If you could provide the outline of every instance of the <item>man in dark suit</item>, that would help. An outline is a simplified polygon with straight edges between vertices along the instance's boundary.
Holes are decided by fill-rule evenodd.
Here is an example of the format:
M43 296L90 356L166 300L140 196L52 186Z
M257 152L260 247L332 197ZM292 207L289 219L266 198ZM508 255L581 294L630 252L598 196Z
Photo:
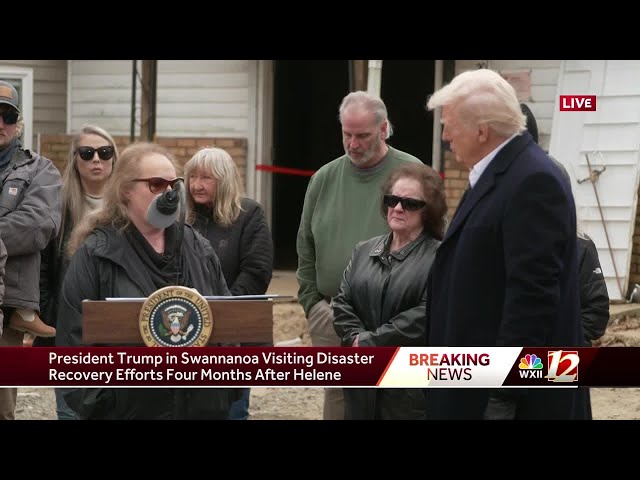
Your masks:
M460 74L429 98L427 109L442 108L442 139L447 142L459 162L469 169L470 186L451 221L430 271L427 309L430 346L472 347L517 346L580 346L583 336L580 314L576 244L576 211L570 187L562 178L559 171L526 130L525 121L514 89L496 72L484 68ZM427 389L427 406L429 419L589 419L584 389L551 388L543 389Z

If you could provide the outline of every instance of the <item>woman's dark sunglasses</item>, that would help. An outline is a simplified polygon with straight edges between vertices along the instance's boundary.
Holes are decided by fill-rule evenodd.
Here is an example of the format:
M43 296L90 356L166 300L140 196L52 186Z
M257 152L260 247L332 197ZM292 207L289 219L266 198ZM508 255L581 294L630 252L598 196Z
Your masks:
M100 147L96 149L92 147L84 146L79 146L76 151L79 155L81 159L85 161L89 161L93 159L96 152L97 151L100 160L106 161L112 159L114 152L114 147L110 146L106 146Z
M395 206L400 202L403 209L409 211L417 211L426 206L426 202L421 200L414 199L409 197L400 197L395 195L387 194L383 197L384 206L391 208L397 207Z
M184 181L184 178L178 177L172 180L167 180L161 177L152 177L146 178L135 179L131 181L138 182L147 182L150 190L152 193L157 194L166 191L168 185L173 189L175 184L180 181Z
M19 117L19 113L17 111L13 110L9 110L2 112L0 115L1 116L4 123L4 124L8 125L12 125L17 123Z

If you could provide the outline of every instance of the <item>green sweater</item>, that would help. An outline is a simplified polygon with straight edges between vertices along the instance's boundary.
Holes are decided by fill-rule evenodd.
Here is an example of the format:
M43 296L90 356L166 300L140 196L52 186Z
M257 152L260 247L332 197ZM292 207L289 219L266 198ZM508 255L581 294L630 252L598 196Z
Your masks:
M299 286L298 297L306 315L313 306L325 296L336 296L345 269L357 243L389 232L386 220L381 213L382 186L392 171L403 162L422 163L419 159L389 146L389 151L380 164L369 169L357 169L345 154L320 168L311 178L306 192L301 220L297 237L298 268L296 273Z

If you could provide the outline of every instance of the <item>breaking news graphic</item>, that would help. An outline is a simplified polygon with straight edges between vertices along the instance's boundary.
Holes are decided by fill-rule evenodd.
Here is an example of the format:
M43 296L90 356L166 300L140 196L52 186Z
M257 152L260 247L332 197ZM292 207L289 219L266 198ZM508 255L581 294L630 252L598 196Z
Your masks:
M310 387L423 388L518 388L640 387L640 371L623 366L637 364L640 354L640 348L447 347L361 347L206 347L202 348L90 347L21 348L7 347L0 350L0 387Z

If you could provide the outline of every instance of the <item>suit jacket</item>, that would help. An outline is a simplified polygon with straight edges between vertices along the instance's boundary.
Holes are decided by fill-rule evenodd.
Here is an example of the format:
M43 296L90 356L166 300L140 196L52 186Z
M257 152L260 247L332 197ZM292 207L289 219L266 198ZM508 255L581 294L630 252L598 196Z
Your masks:
M581 324L578 285L575 206L570 187L562 178L557 168L528 132L514 138L494 157L452 219L429 273L427 298L428 341L430 346L570 346L581 346L584 337ZM514 389L495 392L517 403L516 419L579 419L588 416L588 391L584 389ZM449 419L483 419L490 389L428 389L427 394L428 418Z

